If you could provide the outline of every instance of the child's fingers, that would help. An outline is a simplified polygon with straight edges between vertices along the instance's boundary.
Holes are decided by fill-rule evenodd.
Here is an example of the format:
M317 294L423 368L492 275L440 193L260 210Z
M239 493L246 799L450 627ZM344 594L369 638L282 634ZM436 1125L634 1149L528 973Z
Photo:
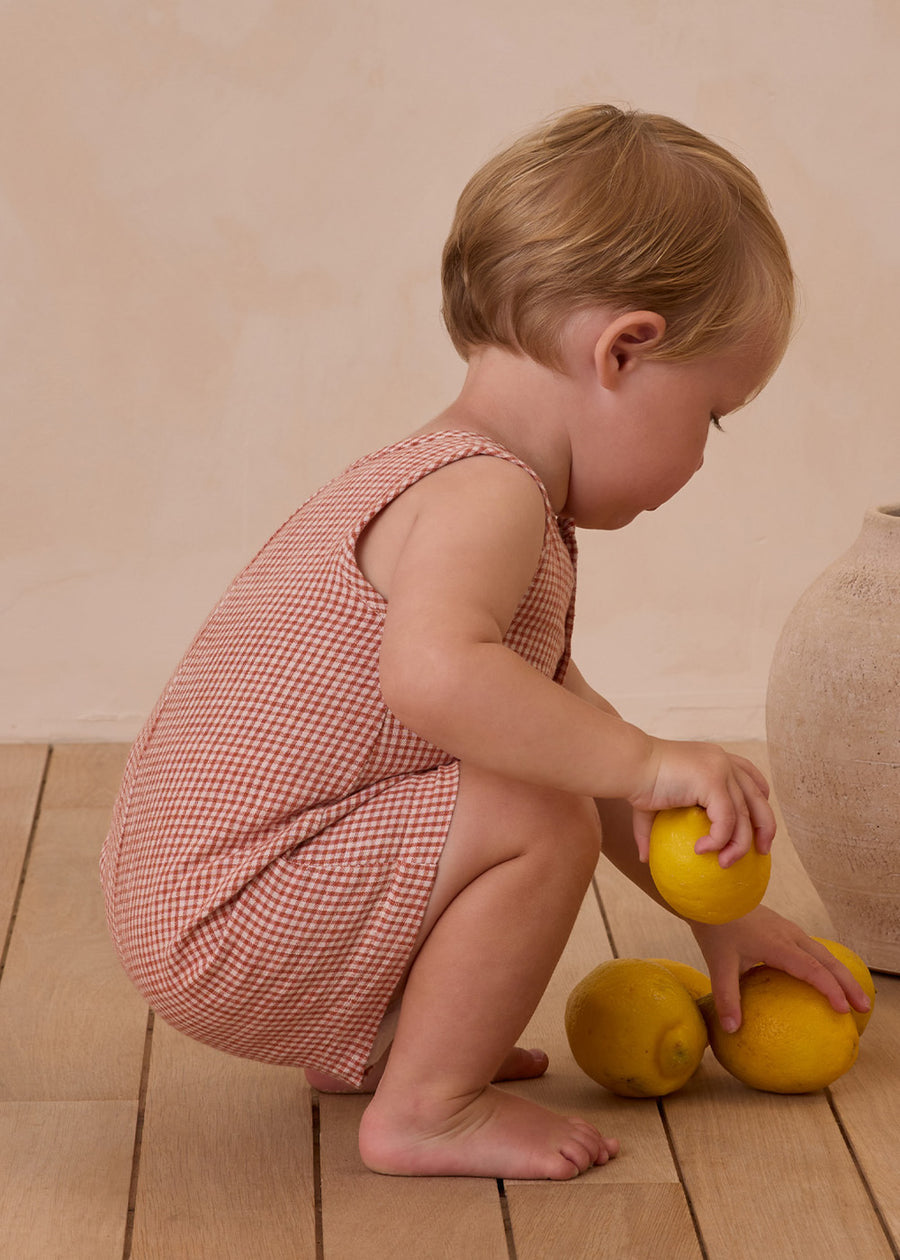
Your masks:
M745 856L754 845L754 828L749 814L742 800L740 806L736 808L736 822L730 839L719 852L719 865L724 869L728 868Z
M655 812L634 808L633 813L633 832L639 856L641 862L646 863L649 859L650 835Z
M751 760L731 753L731 758L735 765L752 779L755 785L768 801L770 794L770 785L760 769Z
M712 799L706 806L711 821L710 834L696 843L695 851L699 853L718 851L720 863L723 867L728 867L745 855L754 844L760 853L770 853L776 830L775 816L765 796L758 790L755 779L738 766L733 780L728 785L729 793L714 804Z
M700 802L708 815L710 826L709 835L699 838L694 847L696 853L704 853L723 850L733 839L738 822L739 805L737 795L732 793L728 782L724 781L708 792L707 799Z
M753 776L748 780L746 776L747 772L740 768L737 773L742 786L753 830L755 844L758 852L765 854L771 851L776 831L776 821L774 812L768 800L768 792L763 794L753 790L751 785L758 786Z
M833 1009L841 1013L846 1013L851 1009L847 991L853 986L858 987L848 971L846 987L840 982L828 963L805 950L793 952L787 959L771 964L779 967L793 976L810 984L823 994L828 1000ZM860 988L860 994L865 997Z
M740 1003L740 973L736 958L731 963L710 969L710 977L717 1018L725 1032L736 1032L742 1021L742 1015Z
M694 849L698 854L718 852L720 864L726 868L748 852L753 843L753 827L746 802L736 783L727 784L727 789L705 803L705 808L710 820L710 833L696 842Z
M870 1009L871 1003L867 995L853 975L826 947L810 939L807 946L808 950L823 967L832 974L852 1007L863 1013ZM817 985L823 993L831 999L828 993L821 986Z

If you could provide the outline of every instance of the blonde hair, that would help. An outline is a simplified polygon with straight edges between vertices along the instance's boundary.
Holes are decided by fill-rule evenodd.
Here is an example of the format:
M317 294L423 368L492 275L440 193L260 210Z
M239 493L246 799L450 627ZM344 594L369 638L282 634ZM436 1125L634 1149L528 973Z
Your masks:
M497 155L477 172L461 194L442 259L443 317L456 349L466 360L474 347L493 344L524 353L547 366L560 367L560 335L565 321L579 309L608 305L617 313L644 308L666 319L666 333L652 357L682 362L753 341L771 349L774 368L788 343L795 307L794 278L786 243L755 175L733 155L703 135L668 117L596 104L564 112Z

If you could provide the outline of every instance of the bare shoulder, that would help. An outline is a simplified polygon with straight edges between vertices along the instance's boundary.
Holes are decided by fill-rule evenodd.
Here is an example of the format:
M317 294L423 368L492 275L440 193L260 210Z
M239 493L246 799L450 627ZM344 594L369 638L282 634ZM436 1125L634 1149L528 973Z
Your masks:
M546 513L542 492L534 477L521 466L509 460L488 454L462 458L425 476L397 498L370 523L357 546L357 561L368 581L388 599L397 562L415 539L414 551L425 554L439 548L443 554L492 551L525 554L536 567L543 541Z
M431 503L439 503L445 499L464 502L473 507L480 503L489 511L501 511L518 510L543 522L545 512L542 492L534 476L519 464L498 456L485 454L469 456L450 463L423 478L407 492L412 502L420 509Z

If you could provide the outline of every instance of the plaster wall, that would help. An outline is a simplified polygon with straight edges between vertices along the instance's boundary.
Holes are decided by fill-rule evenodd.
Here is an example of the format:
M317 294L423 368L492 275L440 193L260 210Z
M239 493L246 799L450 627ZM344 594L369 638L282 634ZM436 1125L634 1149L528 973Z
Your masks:
M900 95L900 9L894 0L630 0L461 0L436 6L416 0L5 0L0 12L0 739L132 739L199 623L237 570L303 498L352 459L413 429L452 399L464 373L440 325L438 259L457 195L473 169L502 144L554 110L596 99L672 114L723 141L758 172L787 234L804 290L805 315L783 368L762 396L711 438L704 470L674 502L619 533L583 535L576 656L587 677L633 720L666 736L760 737L768 665L780 626L801 591L855 536L867 506L900 500L900 446L895 403L900 322Z

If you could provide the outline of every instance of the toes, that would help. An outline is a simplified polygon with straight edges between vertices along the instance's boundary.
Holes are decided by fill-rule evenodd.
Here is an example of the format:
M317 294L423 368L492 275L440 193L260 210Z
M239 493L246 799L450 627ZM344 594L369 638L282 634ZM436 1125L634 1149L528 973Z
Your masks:
M576 1158L574 1151L570 1153L567 1149L562 1149L548 1164L545 1174L546 1179L564 1181L574 1179L590 1167L590 1163Z
M311 1069L305 1069L305 1076L310 1086L322 1093L336 1093L343 1094L368 1092L361 1088L355 1087L340 1078Z
M592 1151L588 1146L577 1139L569 1139L561 1145L560 1154L573 1165L576 1171L576 1175L584 1172L596 1164L606 1162L600 1156L599 1152Z
M572 1129L570 1136L560 1148L562 1154L578 1167L580 1173L593 1166L602 1166L618 1153L618 1142L614 1139L605 1139L594 1127L579 1119L573 1118L570 1122Z
M546 1072L549 1066L549 1058L545 1051L538 1049L532 1049L524 1052L527 1056L527 1065L529 1068L529 1075L533 1075L537 1076Z
M521 1047L514 1047L501 1065L494 1079L498 1081L507 1080L532 1079L545 1073L549 1065L549 1058L543 1050L528 1050Z
M578 1117L569 1117L568 1121L578 1133L580 1139L590 1146L599 1149L602 1145L605 1149L605 1140L595 1126L584 1120Z

